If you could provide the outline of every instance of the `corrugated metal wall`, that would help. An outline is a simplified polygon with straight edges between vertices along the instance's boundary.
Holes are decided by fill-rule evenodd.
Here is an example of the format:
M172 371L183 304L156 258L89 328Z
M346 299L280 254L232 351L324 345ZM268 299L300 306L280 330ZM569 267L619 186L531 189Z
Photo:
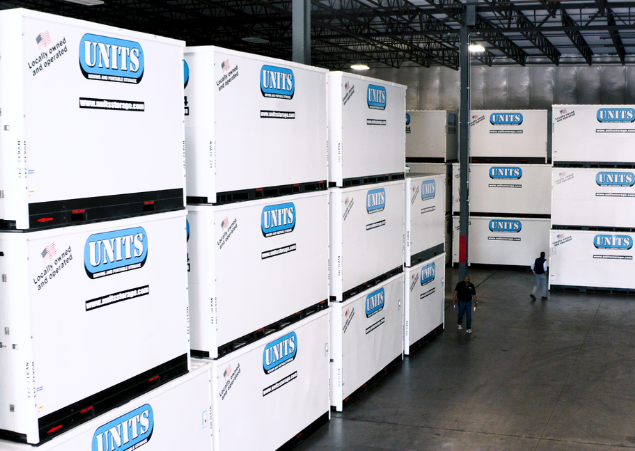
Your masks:
M564 67L544 66L523 67L519 66L500 66L496 67L476 66L471 69L471 101L473 109L549 109L548 138L548 154L551 158L551 104L635 104L635 66L597 66L568 66ZM459 72L443 67L421 68L405 68L397 69L372 69L363 75L407 85L407 110L423 109L433 110L440 109L458 109L460 90Z
M552 104L618 104L635 103L635 67L631 66L568 66L564 67L536 66L529 67L511 66L494 67L478 66L472 68L472 109L549 109ZM459 72L443 67L424 68L372 69L363 75L408 85L407 109L459 109Z

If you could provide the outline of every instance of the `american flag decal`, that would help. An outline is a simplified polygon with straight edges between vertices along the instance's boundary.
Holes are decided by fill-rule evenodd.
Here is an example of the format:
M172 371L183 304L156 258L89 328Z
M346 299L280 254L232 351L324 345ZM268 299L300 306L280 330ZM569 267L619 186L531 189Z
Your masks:
M223 373L225 380L227 380L231 374L232 369L230 364L225 370Z
M558 239L562 239L564 236L564 234L558 234L557 237Z
M47 245L41 253L44 261L45 262L53 257L57 253L55 247L55 243L53 242L48 247Z
M346 90L348 91L350 87L350 82L346 82L345 86L345 90Z
M347 319L350 313L350 307L346 310L345 315L345 316Z
M222 220L221 225L222 229L225 230L226 230L229 224L229 220L227 216L226 218Z
M563 172L559 173L560 178L561 177L564 177L566 174L566 172Z
M565 109L561 110L560 109L560 114L567 114L567 110Z
M225 72L229 70L229 59L226 60L221 63L221 65L222 71Z
M348 196L345 200L345 206L348 206L349 202L349 198Z
M472 119L477 119L478 117L478 115L474 115L473 114Z
M38 45L38 49L40 49L47 46L52 43L51 42L50 36L48 30L45 31L40 33L36 38L36 42Z

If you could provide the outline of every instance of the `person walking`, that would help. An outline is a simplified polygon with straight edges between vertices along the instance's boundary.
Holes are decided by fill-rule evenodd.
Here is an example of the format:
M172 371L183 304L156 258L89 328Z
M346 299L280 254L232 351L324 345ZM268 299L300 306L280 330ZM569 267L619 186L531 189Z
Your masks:
M533 301L537 300L535 295L536 295L540 289L542 294L541 300L544 301L548 299L546 294L547 288L546 274L547 270L547 261L545 258L545 252L541 252L540 257L535 260L531 267L532 271L535 276L535 285L530 296Z
M475 302L475 309L478 304L475 287L470 281L469 275L465 275L464 281L457 283L453 296L454 308L456 308L457 297L459 302L458 323L458 330L462 330L462 322L464 314L466 314L466 333L471 334L472 332L471 326L472 300Z

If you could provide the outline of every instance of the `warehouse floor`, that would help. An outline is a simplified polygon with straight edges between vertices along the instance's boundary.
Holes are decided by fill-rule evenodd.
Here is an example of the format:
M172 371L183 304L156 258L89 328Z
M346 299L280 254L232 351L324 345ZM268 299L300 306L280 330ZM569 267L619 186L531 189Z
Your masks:
M471 270L470 274L479 296L479 307L473 318L474 335L470 336L456 329L456 310L452 309L451 294L458 277L458 269L448 269L446 288L446 329L440 336L417 351L375 387L358 399L341 413L333 413L331 421L299 446L297 450L456 450L467 451L490 450L518 450L599 451L635 449L635 298L618 295L602 295L571 293L553 293L548 301L532 303L528 295L533 285L533 277L529 271Z

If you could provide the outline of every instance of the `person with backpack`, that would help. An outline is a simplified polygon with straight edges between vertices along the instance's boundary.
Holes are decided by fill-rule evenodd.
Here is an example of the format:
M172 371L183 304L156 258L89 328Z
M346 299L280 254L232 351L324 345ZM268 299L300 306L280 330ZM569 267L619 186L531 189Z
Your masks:
M547 267L547 261L545 258L545 252L541 252L540 257L535 260L531 267L532 271L535 276L536 283L530 295L531 298L534 302L536 299L536 295L540 289L542 294L541 300L543 301L547 300L547 281L546 277Z

